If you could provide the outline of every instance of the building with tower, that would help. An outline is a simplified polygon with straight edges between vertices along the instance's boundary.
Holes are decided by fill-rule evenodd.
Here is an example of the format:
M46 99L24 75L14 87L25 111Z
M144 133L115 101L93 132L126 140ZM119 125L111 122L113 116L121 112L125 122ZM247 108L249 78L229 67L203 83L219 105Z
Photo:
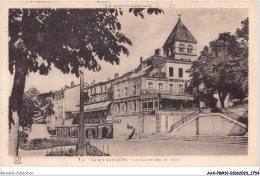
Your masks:
M116 74L114 79L108 79L107 81L98 83L93 82L85 91L86 96L84 111L85 111L86 137L98 138L109 137L124 139L142 138L148 136L157 134L168 133L172 131L175 124L190 114L194 113L194 101L193 96L188 94L186 90L190 80L189 76L186 72L191 66L196 57L196 40L182 22L179 15L179 20L175 26L161 49L156 49L153 56L146 59L140 58L140 62L137 68L120 76ZM76 115L71 117L78 117L79 111L75 111ZM62 125L58 131L62 135ZM71 128L76 128L76 124L72 124ZM75 119L72 121L77 122ZM72 131L71 129L66 131Z
M189 76L186 72L191 66L193 61L197 59L196 50L196 40L182 22L179 15L179 19L162 48L163 50L163 54L160 49L156 49L154 55L144 60L141 56L139 66L134 70L126 74L125 78L113 82L114 97L111 109L112 114L109 118L113 119L113 124L114 138L140 138L157 134L170 132L172 129L172 125L179 121L185 116L190 114L195 110L191 108L194 106L193 96L186 93L186 88L188 85L190 80Z

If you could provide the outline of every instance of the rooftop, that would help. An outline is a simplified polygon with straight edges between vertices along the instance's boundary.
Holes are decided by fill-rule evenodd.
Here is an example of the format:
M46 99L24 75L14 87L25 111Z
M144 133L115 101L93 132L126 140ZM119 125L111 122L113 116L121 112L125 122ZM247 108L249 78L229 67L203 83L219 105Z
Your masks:
M181 21L180 17L179 15L179 19L177 23L173 29L171 33L167 39L164 45L163 44L163 48L166 47L171 44L175 42L175 41L179 41L186 42L194 43L196 44L197 42L195 38L193 36Z

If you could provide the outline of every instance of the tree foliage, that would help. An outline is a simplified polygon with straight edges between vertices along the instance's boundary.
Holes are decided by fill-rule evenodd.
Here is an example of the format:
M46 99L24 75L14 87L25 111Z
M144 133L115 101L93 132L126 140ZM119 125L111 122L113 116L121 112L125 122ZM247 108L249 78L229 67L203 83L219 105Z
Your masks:
M117 17L124 14L121 9L10 9L9 14L9 54L9 69L12 74L17 60L23 55L27 56L26 63L27 73L40 71L38 73L45 75L51 70L51 64L52 64L64 73L72 73L79 77L78 67L83 67L95 71L100 69L97 59L103 60L112 64L119 64L119 57L121 53L128 55L130 54L125 44L132 45L132 42L124 34L120 32L121 28L121 24ZM144 17L144 9L133 9L133 8L128 11L136 16ZM147 9L147 14L158 14L163 12L159 9Z
M190 77L192 77L190 86L193 88L199 87L202 82L205 84L205 87L211 94L215 92L218 93L222 108L224 105L224 101L228 94L232 98L238 98L243 99L247 96L248 92L248 17L245 20L241 22L242 28L237 30L235 36L228 32L224 33L220 33L217 39L209 43L209 47L205 46L203 50L197 60L193 63L192 67L187 71L190 73ZM193 92L195 93L199 91L197 88Z
M104 8L100 9L9 9L8 28L9 26L9 72L14 75L14 81L11 95L9 101L9 123L10 155L18 155L18 150L17 145L19 122L16 121L21 121L21 117L16 117L14 119L12 114L20 114L22 107L26 76L31 72L38 72L42 75L47 75L53 66L57 68L65 74L72 73L79 77L79 68L83 67L93 71L99 71L101 68L97 60L103 60L112 64L119 64L121 54L130 55L126 45L132 45L132 42L124 34L120 32L121 28L121 24L118 18L125 12L121 9ZM136 16L144 17L145 9L135 8L129 9L129 13L133 13ZM146 14L158 14L164 12L159 9L146 9Z
M34 117L39 115L46 119L46 117L54 114L53 105L49 99L43 98L40 96L40 92L34 87L31 87L29 90L24 93L23 102L22 106L21 111L19 111L20 122L20 126L30 128L33 122Z
M120 32L121 28L121 24L118 18L125 12L121 9L106 8L102 9L9 9L9 70L11 74L16 73L12 94L10 100L10 108L19 110L19 104L22 104L22 95L24 90L25 80L25 76L31 72L38 72L43 75L47 75L53 66L65 73L72 73L79 77L79 68L83 67L93 71L99 71L101 68L97 60L103 60L112 64L119 64L121 54L130 55L126 45L132 45L132 42L124 34ZM128 11L136 16L144 17L145 9L137 8L132 8ZM156 14L163 13L161 9L146 9L146 14ZM16 97L18 101L11 101L15 99ZM12 103L19 101L18 103Z
M35 106L34 98L39 95L39 91L34 87L33 87L24 93L23 99L23 103L22 106L21 111L19 111L20 122L20 126L24 127L22 128L26 127L30 128L33 122L34 115L37 113L37 108Z

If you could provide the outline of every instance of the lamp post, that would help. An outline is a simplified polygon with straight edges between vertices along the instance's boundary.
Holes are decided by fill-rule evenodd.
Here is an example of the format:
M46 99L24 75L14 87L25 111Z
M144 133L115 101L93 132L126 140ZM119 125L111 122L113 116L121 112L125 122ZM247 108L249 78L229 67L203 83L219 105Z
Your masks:
M80 108L79 121L78 136L77 151L79 156L86 156L86 152L85 135L85 127L84 110L84 100L83 96L84 92L84 73L80 70L79 69L80 79Z

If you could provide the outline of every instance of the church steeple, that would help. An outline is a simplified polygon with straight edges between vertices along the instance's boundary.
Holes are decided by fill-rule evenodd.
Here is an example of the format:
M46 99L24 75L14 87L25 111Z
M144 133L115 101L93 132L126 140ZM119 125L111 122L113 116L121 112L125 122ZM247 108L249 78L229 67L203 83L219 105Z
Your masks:
M182 22L181 20L181 16L179 13L178 18L179 16L178 21L167 39L163 46L163 49L166 56L169 56L177 54L175 53L184 54L188 54L190 55L195 54L190 51L193 50L197 41ZM180 48L178 51L175 49Z
M180 41L194 43L196 44L197 42L196 40L186 27L181 21L181 16L179 13L179 18L177 23L173 29L171 33L167 39L163 47L164 48L168 45L174 43L176 41Z

